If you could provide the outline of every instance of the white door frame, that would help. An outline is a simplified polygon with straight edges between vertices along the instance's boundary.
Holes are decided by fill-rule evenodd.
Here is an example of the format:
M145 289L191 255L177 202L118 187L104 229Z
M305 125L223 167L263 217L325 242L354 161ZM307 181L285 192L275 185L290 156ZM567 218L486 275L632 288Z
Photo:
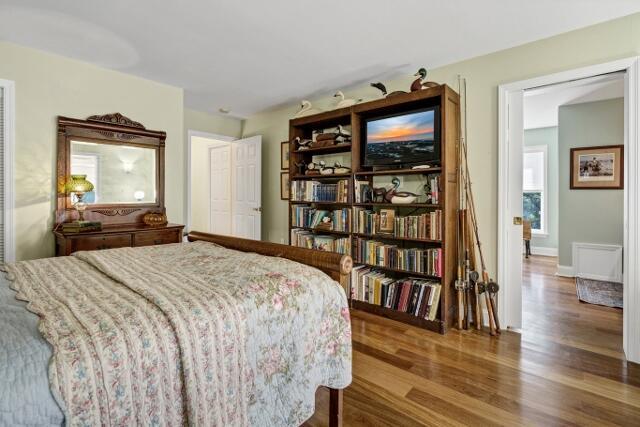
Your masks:
M640 194L640 120L640 57L632 57L624 59L502 85L498 86L499 106L498 128L499 160L498 166L499 178L498 205L498 281L501 285L501 299L503 303L499 305L499 315L504 325L509 326L513 324L513 319L519 316L514 314L512 307L522 305L516 301L521 295L521 283L505 282L506 278L513 277L509 257L521 254L521 248L513 248L509 243L509 229L513 215L509 210L509 155L508 132L509 114L523 114L521 106L514 111L510 111L509 96L518 91L621 71L625 72L625 144L624 211L624 270L623 347L627 360L640 364Z
M15 83L12 81L0 79L0 86L4 91L3 104L4 118L4 186L3 190L4 198L4 256L6 262L10 262L15 261L15 183L14 179L15 169Z
M185 228L187 232L191 231L191 202L192 198L191 173L192 166L191 161L191 155L192 137L199 137L229 142L237 140L237 138L225 135L217 134L194 130L187 130L187 169L186 174L187 188L186 195L187 193L186 208L186 224Z

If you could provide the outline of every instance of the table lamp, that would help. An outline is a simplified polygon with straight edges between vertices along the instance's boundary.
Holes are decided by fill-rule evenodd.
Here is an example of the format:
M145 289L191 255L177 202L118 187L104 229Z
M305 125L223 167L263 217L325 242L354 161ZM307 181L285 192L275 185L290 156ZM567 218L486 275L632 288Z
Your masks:
M83 200L84 194L93 190L94 189L94 185L86 179L86 175L77 174L77 175L72 174L66 184L65 189L68 194L75 194L77 200L74 204L74 206L78 212L79 217L78 222L84 221L84 214L87 204Z

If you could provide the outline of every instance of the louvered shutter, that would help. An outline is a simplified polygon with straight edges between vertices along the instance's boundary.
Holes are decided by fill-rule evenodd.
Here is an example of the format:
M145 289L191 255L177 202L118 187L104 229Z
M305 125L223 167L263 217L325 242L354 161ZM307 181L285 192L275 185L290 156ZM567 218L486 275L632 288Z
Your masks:
M5 142L4 138L5 132L5 125L4 120L5 116L4 105L4 88L0 86L0 263L3 263L5 259L5 232L4 228L5 226L5 196L4 192L5 188L5 172L4 168Z

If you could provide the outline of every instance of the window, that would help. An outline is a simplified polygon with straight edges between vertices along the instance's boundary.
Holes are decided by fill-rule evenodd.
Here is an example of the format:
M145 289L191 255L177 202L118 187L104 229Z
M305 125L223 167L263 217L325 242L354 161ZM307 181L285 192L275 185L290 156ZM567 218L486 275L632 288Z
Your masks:
M524 148L523 161L523 218L531 222L532 232L536 234L546 234L546 213L547 205L546 201L547 189L547 146L533 146Z
M86 175L86 179L94 185L94 191L85 194L84 201L87 203L98 203L99 198L98 195L98 156L94 154L72 154L72 159L71 164L73 165L72 174L79 174Z

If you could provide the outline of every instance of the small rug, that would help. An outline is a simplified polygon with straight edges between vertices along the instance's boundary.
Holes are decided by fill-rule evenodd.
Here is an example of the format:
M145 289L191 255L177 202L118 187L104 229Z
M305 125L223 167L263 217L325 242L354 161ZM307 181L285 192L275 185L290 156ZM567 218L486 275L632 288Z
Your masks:
M576 280L576 289L579 300L587 303L619 308L623 308L623 284L619 283L581 278L577 277Z

